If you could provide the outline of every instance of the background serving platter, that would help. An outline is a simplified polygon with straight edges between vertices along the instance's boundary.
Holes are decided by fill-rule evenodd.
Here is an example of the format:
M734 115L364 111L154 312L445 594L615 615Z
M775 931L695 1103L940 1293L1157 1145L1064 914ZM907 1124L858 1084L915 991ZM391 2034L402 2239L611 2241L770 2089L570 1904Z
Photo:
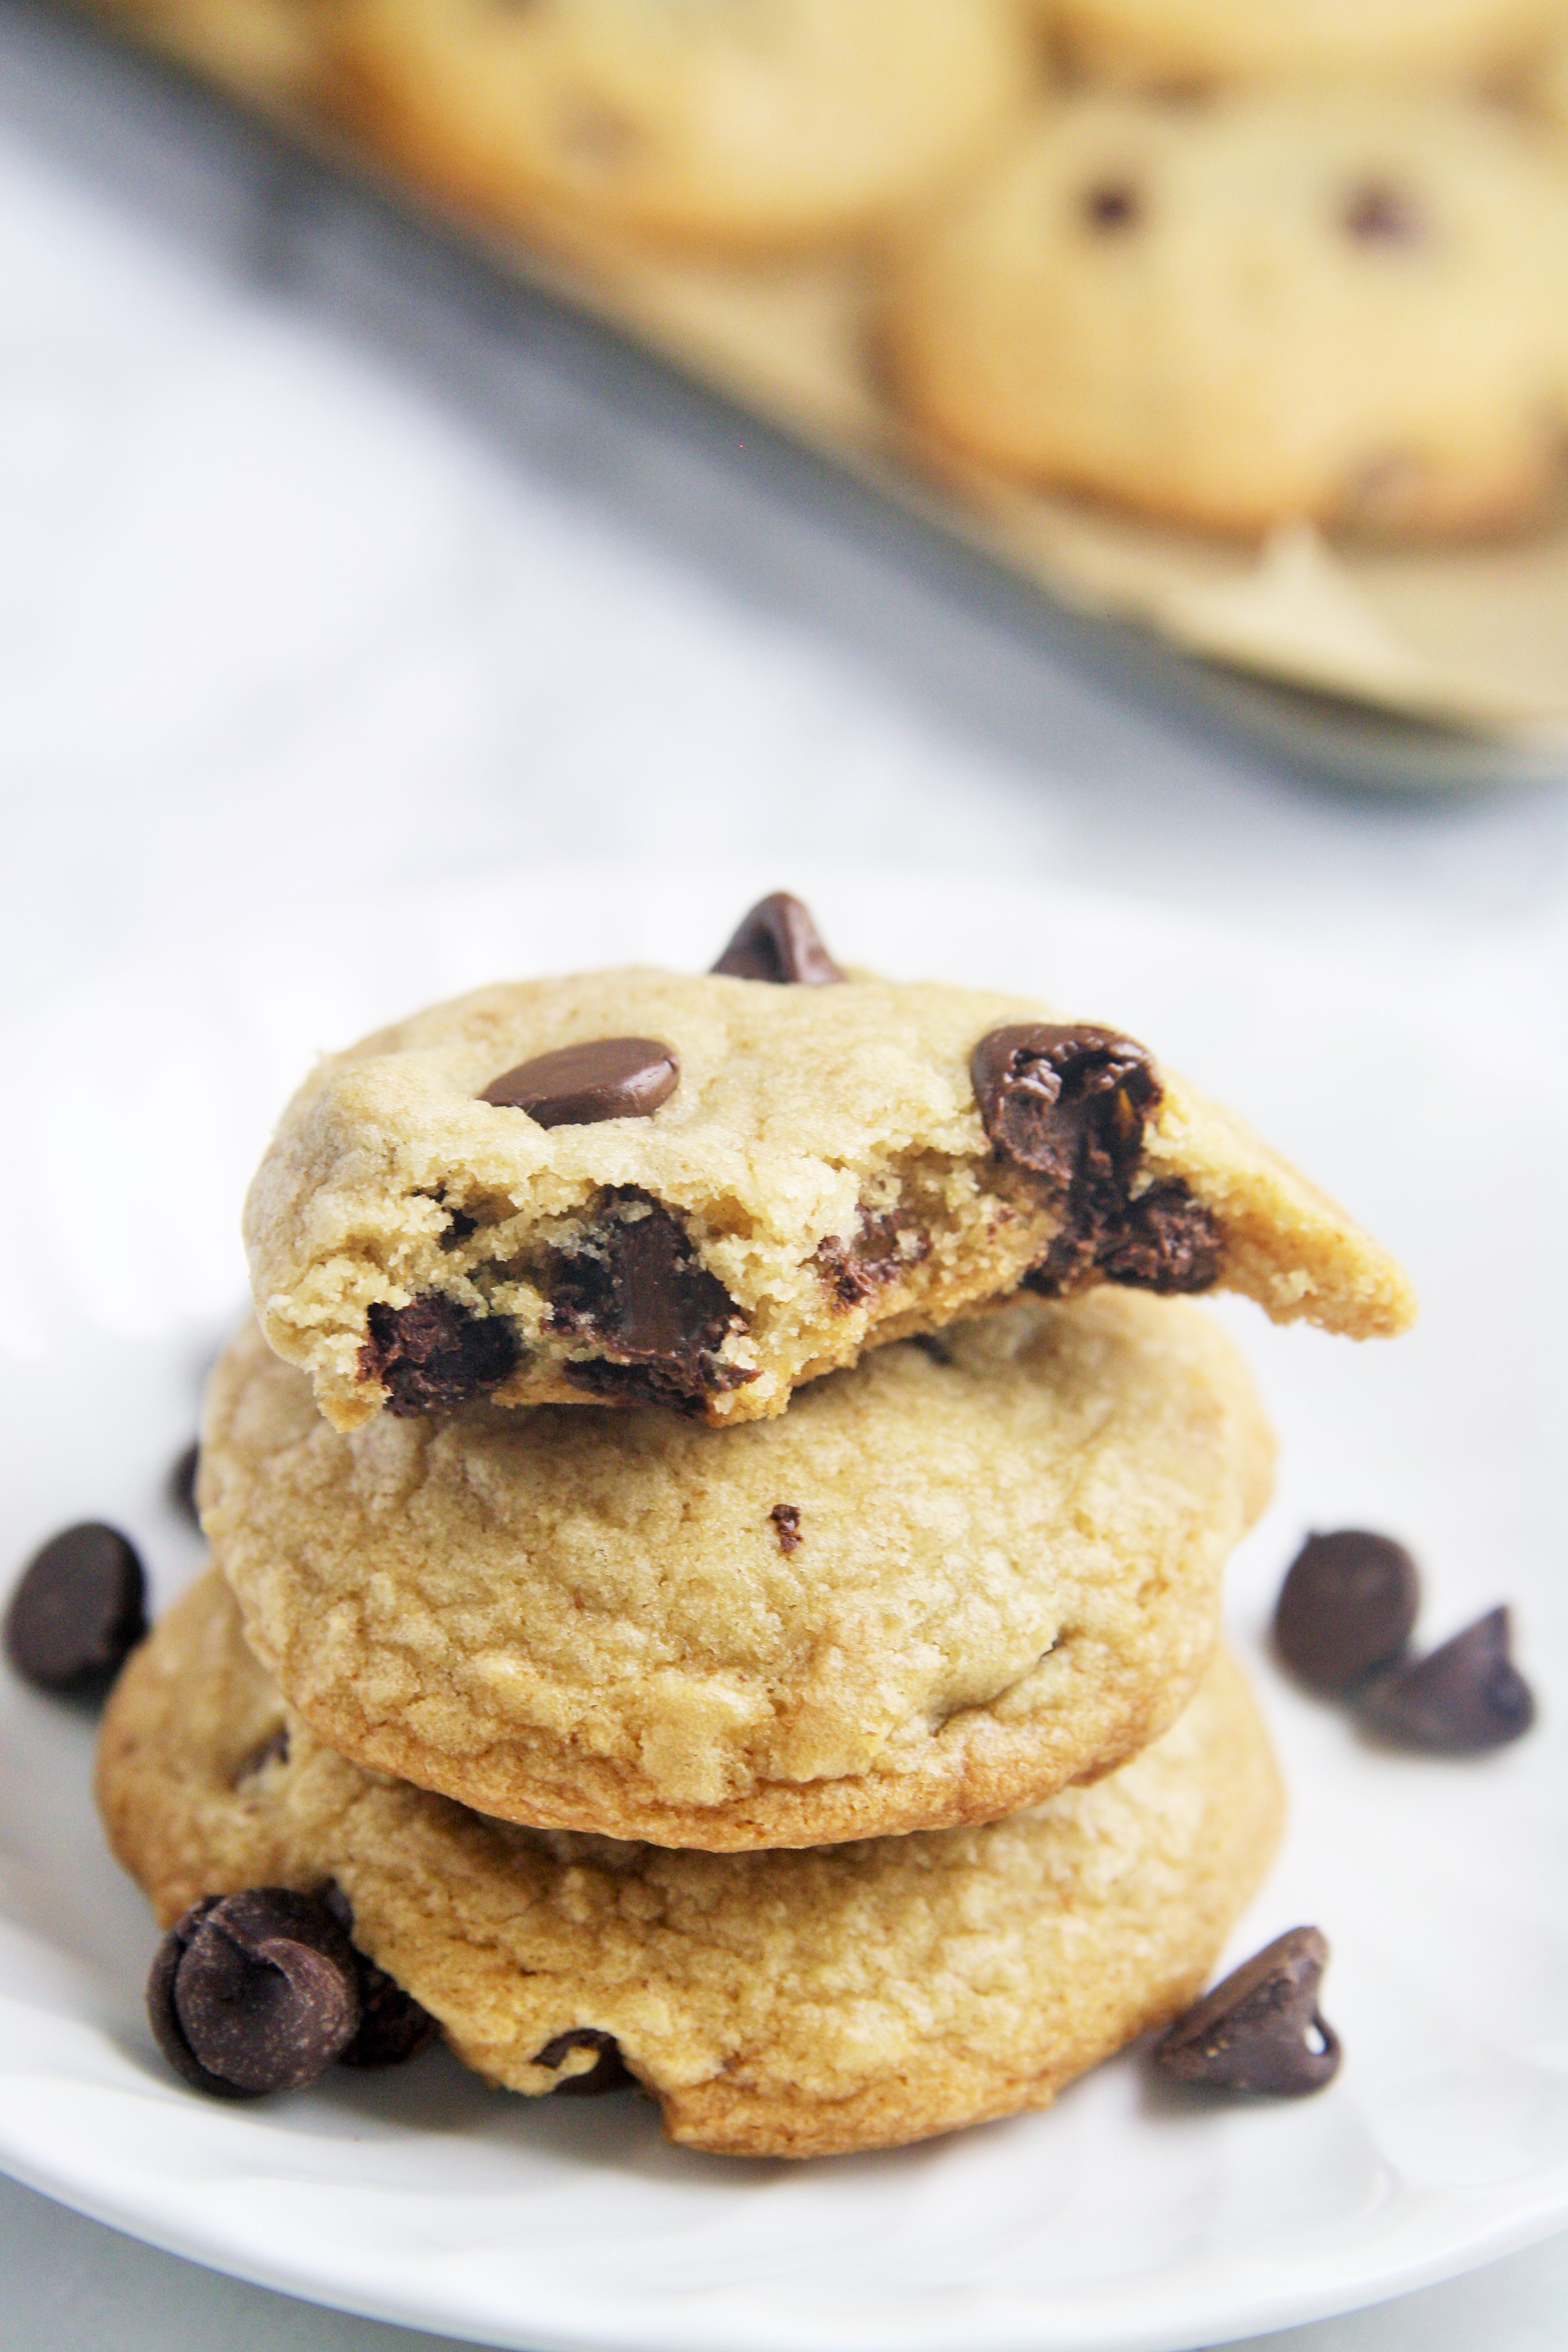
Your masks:
M1055 2111L894 2154L805 2167L734 2165L666 2149L650 2112L627 2099L558 2109L489 2093L446 2060L244 2110L207 2106L166 2076L139 2014L152 1924L103 1852L87 1794L91 1721L7 1683L0 1690L0 2160L25 2180L175 2251L328 2302L500 2344L640 2352L944 2352L1210 2344L1447 2274L1568 2218L1568 1890L1563 1885L1563 1735L1552 1695L1568 1682L1563 1496L1549 1468L1565 1403L1557 1334L1568 1302L1552 1195L1568 1131L1553 1003L1521 997L1529 976L1403 952L1399 970L1356 969L1136 906L975 882L553 871L327 912L308 929L169 953L62 998L10 1031L0 1048L11 1133L0 1166L0 1369L7 1433L4 1542L12 1562L62 1521L101 1512L142 1540L165 1601L200 1557L161 1492L167 1464L190 1433L202 1360L241 1297L237 1198L280 1097L311 1055L418 1001L500 973L648 959L700 969L754 890L784 879L808 891L839 954L888 969L1014 984L1128 1027L1257 1119L1407 1259L1426 1305L1413 1339L1363 1351L1221 1308L1253 1358L1286 1442L1279 1498L1233 1575L1232 1627L1279 1734L1295 1804L1289 1850L1235 1942L1237 1955L1296 1919L1320 1920L1336 1945L1328 2006L1351 2055L1331 2093L1296 2106L1216 2109L1152 2088L1134 2057L1073 2088ZM1427 1569L1426 1638L1510 1597L1544 1717L1530 1741L1479 1764L1426 1762L1382 1753L1279 1680L1261 1638L1277 1579L1304 1527L1350 1521L1401 1532Z

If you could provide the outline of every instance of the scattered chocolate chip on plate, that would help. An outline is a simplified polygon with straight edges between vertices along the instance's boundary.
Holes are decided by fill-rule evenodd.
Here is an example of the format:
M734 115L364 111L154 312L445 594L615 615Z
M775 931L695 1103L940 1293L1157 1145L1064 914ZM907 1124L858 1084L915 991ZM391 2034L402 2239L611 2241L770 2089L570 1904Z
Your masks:
M1420 1600L1419 1576L1413 1558L1402 1544L1372 1531L1350 1528L1309 1536L1288 1572L1274 1615L1274 1643L1279 1654L1299 1681L1321 1694L1338 1696L1359 1686L1402 1655L1415 1624Z
M11 1601L5 1621L5 1646L13 1669L26 1680L48 1690L89 1692L106 1685L147 1631L145 1574L136 1549L120 1530L99 1521L70 1526L45 1544L29 1562Z
M1529 1731L1535 1719L1534 1696L1510 1658L1510 1612L1500 1605L1426 1655L1398 1667L1366 1689L1359 1706L1363 1720L1390 1740L1431 1753L1458 1756L1480 1754L1512 1742Z
M1154 2047L1154 2064L1171 2079L1223 2089L1287 2097L1304 2095L1325 2086L1338 2071L1342 2057L1340 2042L1317 2008L1318 1989L1330 1954L1327 1940L1315 1927L1299 1927L1279 1937L1225 1979L1173 2023Z

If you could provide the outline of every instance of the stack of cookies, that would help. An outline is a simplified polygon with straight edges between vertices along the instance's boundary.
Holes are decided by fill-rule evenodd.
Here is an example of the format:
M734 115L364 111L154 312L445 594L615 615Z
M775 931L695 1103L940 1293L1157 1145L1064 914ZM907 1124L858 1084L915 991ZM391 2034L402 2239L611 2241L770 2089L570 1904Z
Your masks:
M1029 2106L1193 2000L1274 1851L1282 1801L1266 1736L1238 1669L1215 1645L1223 1564L1268 1497L1273 1443L1244 1366L1188 1293L1222 1286L1355 1338L1398 1332L1413 1311L1400 1270L1320 1192L1129 1038L1002 995L840 971L797 900L763 900L705 977L636 969L500 985L414 1016L318 1067L285 1114L247 1210L258 1316L219 1363L202 1433L201 1504L216 1564L132 1659L110 1704L99 1788L113 1845L174 1927L153 1978L154 2025L187 2078L229 2093L304 2079L335 2055L403 2055L432 2017L465 2063L524 2095L640 2084L679 2143L726 2152L800 2156L889 2145ZM350 1950L359 1991L323 2022L319 1986Z

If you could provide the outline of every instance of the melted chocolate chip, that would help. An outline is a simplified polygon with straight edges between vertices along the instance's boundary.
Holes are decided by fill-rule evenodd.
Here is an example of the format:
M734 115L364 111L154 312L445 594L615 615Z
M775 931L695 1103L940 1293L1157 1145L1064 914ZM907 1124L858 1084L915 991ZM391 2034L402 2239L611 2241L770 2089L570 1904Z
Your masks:
M575 1387L618 1400L697 1407L703 1399L756 1376L719 1363L716 1353L740 1318L733 1300L705 1266L678 1221L648 1195L628 1186L607 1194L605 1217L576 1249L559 1257L552 1292L552 1318L556 1328L592 1338L605 1349L605 1358L563 1365L563 1375Z
M181 1454L172 1466L167 1482L169 1497L178 1510L195 1526L200 1525L195 1496L196 1483L199 1467L199 1445L194 1440Z
M1517 1739L1531 1728L1536 1714L1532 1694L1510 1656L1510 1626L1508 1608L1499 1606L1422 1659L1400 1666L1368 1688L1360 1704L1363 1719L1392 1740L1430 1752L1460 1755L1482 1753Z
M1412 196L1388 181L1368 181L1352 191L1345 203L1342 217L1346 234L1360 242L1405 247L1418 247L1426 237L1426 222Z
M1301 1926L1278 1938L1221 1982L1173 2024L1154 2048L1154 2062L1169 2077L1220 2088L1284 2096L1303 2095L1323 2087L1339 2070L1342 2045L1317 2009L1317 1992L1329 1956L1328 1943L1318 1928Z
M657 1040L627 1036L591 1040L536 1057L506 1072L487 1087L479 1099L496 1107L520 1108L542 1128L597 1123L619 1118L649 1118L677 1089L679 1067L674 1051Z
M1094 1262L1109 1281L1164 1295L1202 1293L1212 1288L1219 1278L1222 1244L1217 1221L1210 1209L1194 1198L1182 1179L1162 1180L1129 1203L1114 1226L1094 1241Z
M355 1946L353 1952L362 2019L355 2035L339 2055L338 2063L357 2071L378 2071L410 2061L434 2039L439 2030L437 2021L389 1974ZM350 1901L334 1881L330 1883L320 1899L348 1937L352 1936L353 1914Z
M602 2030L580 2028L569 2031L553 2038L537 2054L533 2063L552 2070L560 2066L571 2050L589 2047L600 2053L596 2063L585 2072L566 2077L556 2085L552 2095L595 2096L629 2087L635 2080L626 2067L615 2036Z
M1049 1194L1066 1208L1075 1189L1096 1181L1116 1187L1124 1197L1137 1165L1146 1112L1160 1101L1161 1089L1146 1049L1131 1040L1097 1027L1036 1024L1005 1027L991 1032L978 1043L971 1057L971 1081L988 1138L996 1152L1043 1179Z
M1124 231L1137 226L1142 220L1143 208L1139 191L1126 181L1106 181L1095 184L1084 193L1081 208L1084 220L1094 230L1103 232Z
M367 1310L368 1336L360 1352L362 1377L386 1386L388 1411L404 1417L452 1409L500 1382L515 1369L521 1354L514 1331L503 1318L478 1318L457 1302L432 1293L397 1309L379 1301Z
M820 1275L839 1307L847 1309L860 1305L931 1254L931 1235L906 1211L875 1212L859 1210L855 1237L847 1242L831 1235L820 1244L815 1255Z
M1220 1237L1214 1215L1176 1178L1155 1183L1135 1200L1130 1197L1141 1157L1145 1120L1161 1098L1161 1085L1146 1049L1130 1038L1095 1027L1040 1024L1000 1028L981 1040L971 1058L971 1073L980 1115L994 1151L1031 1174L1042 1197L1064 1220L1042 1262L1025 1277L1027 1286L1046 1296L1061 1296L1081 1286L1097 1270L1112 1282L1164 1292L1211 1288L1219 1272Z
M1276 1649L1290 1671L1311 1689L1332 1696L1352 1691L1402 1655L1415 1623L1420 1598L1418 1571L1409 1551L1391 1538L1366 1530L1346 1529L1309 1537L1288 1572L1276 1610L1273 1631Z
M779 984L826 985L844 982L845 974L829 954L810 913L801 900L786 893L774 893L763 898L747 913L711 971L714 974Z
M170 1929L154 1960L146 1992L149 2020L163 2053L184 2079L212 2095L238 2099L306 2086L346 2050L361 2022L354 1956L342 1928L321 1903L284 1888L262 1888L200 1901Z
M100 1691L147 1631L145 1575L136 1549L123 1535L109 1525L93 1522L69 1527L43 1546L28 1564L12 1599L5 1621L5 1647L14 1669L25 1679L49 1691Z
M803 1539L801 1529L802 1514L799 1507L787 1503L774 1505L769 1515L776 1532L780 1550L786 1558L798 1549Z

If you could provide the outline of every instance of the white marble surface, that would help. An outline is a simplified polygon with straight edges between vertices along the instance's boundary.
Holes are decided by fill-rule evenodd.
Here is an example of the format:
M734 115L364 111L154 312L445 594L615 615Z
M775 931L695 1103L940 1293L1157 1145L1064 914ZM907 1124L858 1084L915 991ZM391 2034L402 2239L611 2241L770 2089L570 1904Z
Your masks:
M1282 931L1394 958L1414 938L1451 940L1457 984L1529 1001L1547 1051L1563 1051L1568 954L1568 794L1549 785L1426 797L1357 794L1266 754L1173 659L1073 624L604 337L279 159L258 135L24 0L0 0L0 1015L153 939L200 941L237 919L330 913L333 888L531 858L742 856L787 880L792 856L1037 871L1264 915ZM0 2347L356 2351L434 2342L217 2280L0 2183ZM1568 2241L1394 2305L1271 2339L1280 2352L1540 2352L1563 2341Z

